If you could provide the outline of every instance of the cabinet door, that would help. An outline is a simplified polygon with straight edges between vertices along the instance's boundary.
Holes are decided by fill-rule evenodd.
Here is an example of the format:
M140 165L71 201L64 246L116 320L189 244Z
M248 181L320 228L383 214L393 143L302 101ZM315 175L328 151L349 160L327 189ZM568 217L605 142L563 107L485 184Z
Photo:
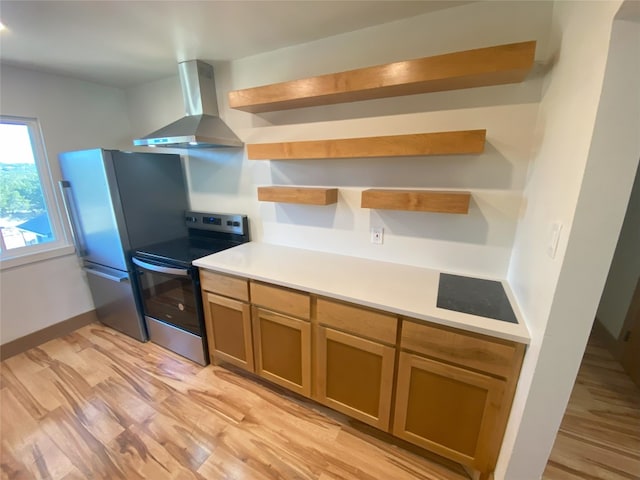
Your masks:
M246 303L212 294L204 291L203 296L208 343L212 363L224 361L250 371L254 371L252 339L250 313L250 306Z
M330 407L380 429L388 431L395 358L395 349L381 344L321 326L318 326L316 375L317 381L317 400Z
M264 378L305 396L310 397L311 379L310 326L309 322L297 319L272 312L253 306L253 328L255 344L256 372Z
M493 450L490 444L494 439L493 432L504 396L505 382L491 377L407 353L401 351L399 361L393 434L427 449L483 472L489 471L493 466L489 455Z

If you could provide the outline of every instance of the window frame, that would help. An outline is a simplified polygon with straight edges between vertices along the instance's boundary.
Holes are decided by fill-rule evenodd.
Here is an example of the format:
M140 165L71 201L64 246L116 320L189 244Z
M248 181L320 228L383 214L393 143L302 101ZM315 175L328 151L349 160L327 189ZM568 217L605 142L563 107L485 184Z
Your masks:
M38 118L34 118L14 116L0 114L0 123L26 126L28 130L36 168L53 235L53 240L48 242L9 249L3 247L0 251L0 270L11 268L47 259L70 254L74 252L74 247L70 240L70 233L67 225L63 221L63 213L58 196L54 187L54 181L49 160L44 145L44 139Z

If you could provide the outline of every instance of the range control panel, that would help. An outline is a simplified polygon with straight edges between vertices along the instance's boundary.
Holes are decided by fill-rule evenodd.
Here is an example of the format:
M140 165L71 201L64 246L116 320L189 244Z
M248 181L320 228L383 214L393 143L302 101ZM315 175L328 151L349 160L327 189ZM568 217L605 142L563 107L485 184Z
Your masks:
M241 235L246 235L248 228L247 215L210 213L187 211L185 214L185 223L188 228L206 230L216 231Z

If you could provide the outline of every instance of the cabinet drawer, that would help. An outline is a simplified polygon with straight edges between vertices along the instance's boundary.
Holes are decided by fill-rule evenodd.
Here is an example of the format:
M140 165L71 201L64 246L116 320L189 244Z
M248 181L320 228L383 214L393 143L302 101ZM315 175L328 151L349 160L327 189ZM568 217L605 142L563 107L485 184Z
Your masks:
M310 296L306 293L294 291L280 287L255 282L251 282L250 287L252 304L260 306L297 317L310 320Z
M245 301L249 301L248 288L248 280L221 274L205 270L200 270L201 288L207 291L234 298Z
M506 341L492 340L478 335L411 321L403 321L401 340L401 348L444 360L456 364L460 364L473 369L489 373L506 378L510 376L515 360L517 349L515 343Z
M319 323L325 325L360 336L376 340L386 344L395 345L398 321L395 316L388 314L377 312L360 307L330 300L319 298L317 302L317 317Z

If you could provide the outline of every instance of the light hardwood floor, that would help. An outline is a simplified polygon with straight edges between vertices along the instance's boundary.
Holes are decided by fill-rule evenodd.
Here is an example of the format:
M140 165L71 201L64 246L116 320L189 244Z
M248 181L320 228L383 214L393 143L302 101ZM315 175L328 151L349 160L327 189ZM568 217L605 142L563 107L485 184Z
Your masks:
M634 384L619 364L607 350L602 339L592 332L573 391L543 477L544 480L607 480L640 479L640 388Z
M460 480L468 478L460 468L439 458L420 456L366 434L367 427L354 428L345 417L222 368L210 366L204 369L155 345L139 343L103 326L94 324L0 363L0 473L2 479L192 479L261 480L265 479ZM565 417L543 478L547 480L640 479L640 392L596 338L591 339Z
M343 418L302 399L284 394L231 371L213 366L202 368L151 343L141 344L105 327L93 324L2 362L0 383L1 447L0 471L3 479L45 478L50 479L229 479L246 480L281 479L342 479L375 480L382 479L463 480L469 478L457 464L435 462L368 435L353 427Z

